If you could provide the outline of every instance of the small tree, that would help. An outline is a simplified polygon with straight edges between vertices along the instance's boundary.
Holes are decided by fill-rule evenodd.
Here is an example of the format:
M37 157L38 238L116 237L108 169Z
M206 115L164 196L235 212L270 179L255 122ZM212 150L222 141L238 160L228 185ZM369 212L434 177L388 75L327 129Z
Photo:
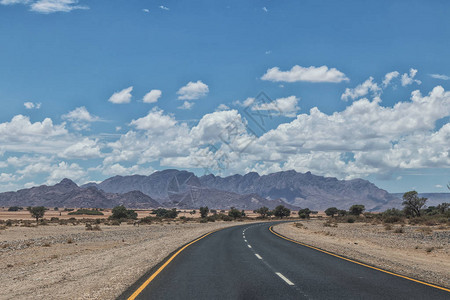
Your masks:
M30 213L32 217L36 218L36 222L38 223L39 219L44 217L44 216L46 209L46 208L42 206L37 206L39 207L31 207L29 210Z
M309 219L311 212L312 211L308 208L304 208L306 209L300 209L298 213L300 218L304 219L307 218Z
M325 214L328 216L334 217L334 215L338 214L338 209L335 207L329 207L331 208L327 208L325 211Z
M418 197L418 193L415 191L408 191L410 192L406 192L403 196L403 200L402 205L404 205L404 208L405 214L414 217L419 217L421 214L420 210L425 204L428 198Z
M121 205L119 206L117 206L112 209L112 215L109 217L112 219L137 219L137 213L133 210L127 210L125 206Z
M362 213L364 212L365 208L365 206L363 205L352 205L349 210L349 213L352 215L358 216Z
M233 207L231 207L229 213L228 211L228 216L234 219L236 219L242 217L242 212L237 209Z
M259 214L262 217L260 218L264 218L268 215L269 211L269 208L264 206L260 208L254 211L254 212Z
M200 207L199 212L200 210L201 218L205 218L208 214L209 213L209 209L206 205L205 207Z
M341 210L343 209L339 210L338 210L337 214L339 215L337 216L345 216L349 213L345 210Z
M273 213L276 217L280 217L281 218L290 216L291 210L287 208L282 205L278 205L274 210Z

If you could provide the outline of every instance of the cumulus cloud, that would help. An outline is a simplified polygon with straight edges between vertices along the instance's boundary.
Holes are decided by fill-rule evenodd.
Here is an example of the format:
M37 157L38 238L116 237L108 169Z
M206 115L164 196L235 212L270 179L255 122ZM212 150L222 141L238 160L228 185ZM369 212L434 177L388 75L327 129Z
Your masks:
M167 10L166 11L170 10L168 7L161 5L157 7L161 9L163 10Z
M365 96L370 92L372 92L374 96L378 96L381 91L381 89L378 85L378 84L374 82L374 78L373 77L369 77L365 82L352 89L350 88L346 88L344 93L341 96L341 100L348 101L346 100L351 99L353 100Z
M262 7L262 9L264 12L268 12L268 9L266 7Z
M77 159L82 159L84 160L92 158L97 158L102 156L100 147L97 140L93 140L86 137L80 141L73 144L66 148L59 156L64 158Z
M159 108L155 107L144 117L131 121L130 125L134 126L140 130L150 130L154 132L164 132L165 128L172 127L177 123L174 117L169 115L165 115L163 111Z
M384 78L382 83L383 85L383 87L387 87L393 79L398 77L400 72L394 71L386 74Z
M224 104L221 104L217 107L216 111L220 111L227 110L231 109L226 105Z
M92 122L98 121L101 119L97 116L93 116L95 115L90 114L84 106L80 107L79 107L68 113L63 115L62 118L67 120L70 121L77 122L75 121Z
M78 5L78 1L74 0L39 0L34 2L30 6L31 10L37 12L46 14L58 12L69 12L73 10L85 9L89 9L89 7L84 5Z
M144 12L147 13L151 12L150 11L150 10L145 8L141 10Z
M51 166L51 170L49 175L47 178L47 184L55 184L59 182L65 178L69 178L75 181L79 181L87 175L87 172L81 166L76 163L70 163L63 161L55 165Z
M40 109L41 105L41 103L25 102L24 105L26 109Z
M147 93L143 98L143 102L146 103L156 103L161 96L163 91L155 89Z
M9 122L0 123L0 143L3 150L8 152L29 153L36 153L54 155L70 158L79 158L83 153L87 155L87 146L85 145L83 149L77 148L79 143L87 143L88 138L81 136L72 134L65 128L65 124L55 125L50 118L46 118L41 122L32 123L28 116L17 115ZM94 157L94 152L99 156L100 147L96 144L88 143L93 149L90 150L88 157ZM76 149L81 151L76 153Z
M133 89L133 85L129 87L124 89L120 91L116 92L110 97L108 101L115 104L121 104L128 103L130 102L132 97L131 93Z
M177 91L179 101L180 100L193 100L198 99L207 95L209 91L208 85L199 80L196 82L190 82L185 86L184 86Z
M330 69L326 66L316 67L312 66L308 67L303 67L298 65L294 65L290 70L286 71L282 71L277 67L270 68L260 79L265 80L276 82L298 82L302 81L311 82L328 82L337 83L350 80L345 76L345 74L335 68L330 68Z
M90 114L87 109L83 106L75 109L66 114L62 115L62 119L71 122L74 129L79 131L82 130L88 130L90 126L89 122L90 123L94 122L101 121L100 117Z
M401 82L402 86L406 86L411 84L414 83L421 84L421 81L413 78L416 76L416 75L418 71L415 69L411 68L409 74L408 73L404 73L401 77Z
M253 105L251 109L254 110L273 111L277 114L288 117L295 117L297 113L300 109L298 106L299 97L298 99L296 96L288 96L290 97L280 98L268 103L262 103Z
M450 76L445 75L441 74L429 74L430 77L437 79L446 80L450 80Z

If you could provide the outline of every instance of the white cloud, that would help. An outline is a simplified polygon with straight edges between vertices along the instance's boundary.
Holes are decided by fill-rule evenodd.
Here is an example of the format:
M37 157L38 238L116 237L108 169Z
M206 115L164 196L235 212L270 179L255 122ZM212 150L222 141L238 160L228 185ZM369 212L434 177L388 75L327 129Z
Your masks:
M390 72L386 74L384 78L382 83L383 85L383 87L387 87L389 84L393 79L398 77L399 76L399 72L395 71L391 72Z
M98 144L98 140L93 140L86 137L80 141L66 148L59 156L64 158L77 159L82 159L84 160L92 158L97 158L102 156L100 147Z
M264 12L268 12L268 9L266 7L262 7L262 9Z
M242 102L238 100L234 101L233 104L236 105L244 107L248 107L254 103L256 99L252 97L248 97L247 99Z
M26 109L40 109L41 105L41 103L25 102L24 105Z
M373 82L373 77L369 77L365 82L352 89L348 88L346 88L344 93L341 96L341 100L347 101L349 98L353 100L365 96L369 93L369 91L373 93L374 96L379 96L381 89L378 85L377 83Z
M206 96L209 91L208 85L199 80L196 82L190 82L185 86L184 86L177 91L179 101L180 100L194 100Z
M450 80L450 76L445 75L441 74L430 74L428 75L432 77L432 78L444 80Z
M155 89L147 93L143 98L143 102L146 103L156 103L161 96L163 91Z
M221 104L217 107L216 111L220 111L227 110L231 109L226 105L224 104Z
M166 11L170 10L168 7L161 5L157 7L161 9L163 10L167 10Z
M270 50L266 50L268 51L265 51L266 56L267 55L272 53L272 51Z
M345 74L334 68L330 68L330 69L326 66L316 67L312 66L308 67L303 67L298 65L294 65L289 71L282 71L277 67L270 68L261 78L263 80L267 80L275 82L298 82L302 81L311 82L329 82L336 83L349 80L345 75Z
M140 118L136 120L132 120L130 124L140 130L148 130L154 132L159 132L163 133L165 129L174 126L177 122L173 116L167 115L164 114L164 111L156 107L155 107L144 117Z
M66 120L72 123L72 127L76 130L78 131L83 130L89 130L90 126L89 122L90 123L100 121L102 120L97 116L90 114L87 109L83 106L75 109L66 114L62 115L62 119Z
M85 177L87 173L82 167L75 163L68 163L63 161L58 164L51 166L51 170L49 175L47 178L47 184L55 184L59 182L65 178L69 178L74 181L78 181Z
M409 74L408 73L404 73L401 77L401 82L402 86L406 86L409 85L413 83L421 84L421 81L419 80L414 79L418 71L415 69L411 68Z
M91 115L84 106L80 107L79 107L68 113L63 115L62 118L73 122L80 121L87 122L91 122L100 121L101 119L97 116Z
M0 4L5 5L24 4L26 4L32 1L30 0L1 0L0 3Z
M145 8L141 10L144 12L147 13L151 12L150 11L150 10Z
M58 125L54 125L51 119L47 118L40 122L32 123L28 116L17 115L9 122L0 123L0 143L2 150L8 152L29 153L27 154L36 153L51 155L55 155L67 158L82 158L83 153L89 157L100 156L100 147L96 141L94 146L87 138L82 136L69 133L65 127L65 123ZM89 144L92 148L89 153L86 144ZM85 144L82 148L81 144ZM79 150L78 154L75 150ZM21 159L27 161L23 157Z
M435 187L438 188L443 188L443 186L439 184L436 184Z
M205 115L191 128L159 109L154 109L145 116L130 122L136 128L121 136L118 140L107 145L113 151L104 153L103 169L126 173L132 172L132 166L155 162L164 167L191 168L208 168L216 172L239 173L255 170L261 173L291 169L303 172L310 171L319 175L332 176L347 179L366 176L370 174L388 174L394 171L413 168L450 167L450 156L448 146L450 138L450 124L445 124L440 130L435 130L436 121L450 115L450 93L438 86L425 96L418 91L411 92L411 100L396 103L393 107L383 107L379 98L374 100L362 99L353 102L343 111L327 114L314 107L309 113L300 114L290 122L282 124L258 138L249 131L251 126L236 110L221 110ZM288 97L279 99L294 99L285 102L288 108L296 107L298 100Z
M58 12L69 12L73 10L84 9L89 9L89 7L84 5L78 5L78 0L39 0L31 4L31 10L37 12L46 14Z
M120 91L116 92L110 97L108 101L115 104L121 104L128 103L131 101L131 97L132 97L131 93L133 89L133 85L129 87L124 89Z
M189 110L193 107L195 103L187 101L184 101L184 103L176 108L184 110Z
M297 113L300 109L298 105L299 98L292 96L283 98L279 98L269 103L262 103L253 105L251 109L254 110L273 111L277 114L282 115L288 117L295 117Z
M118 163L114 163L116 164L101 166L102 174L109 176L114 176L119 175L123 176L130 175L149 175L155 171L152 167L148 167L144 168L143 167L138 165L134 165L130 167L125 167Z

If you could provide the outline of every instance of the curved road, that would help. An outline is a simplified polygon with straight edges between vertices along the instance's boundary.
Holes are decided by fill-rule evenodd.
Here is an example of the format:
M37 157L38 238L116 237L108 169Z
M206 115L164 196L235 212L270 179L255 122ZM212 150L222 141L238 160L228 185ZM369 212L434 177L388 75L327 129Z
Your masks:
M136 299L394 299L450 299L449 292L359 265L283 239L270 232L269 227L275 223L259 223L232 227L215 232L197 241L182 251L137 295ZM146 275L118 299L127 299L150 276Z

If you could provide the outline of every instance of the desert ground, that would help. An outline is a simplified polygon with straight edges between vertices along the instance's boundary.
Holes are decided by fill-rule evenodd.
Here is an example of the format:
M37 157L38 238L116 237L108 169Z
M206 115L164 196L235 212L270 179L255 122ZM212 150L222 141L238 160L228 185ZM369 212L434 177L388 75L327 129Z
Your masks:
M56 210L50 209L45 212L45 219L50 219L54 217L61 219L68 219L72 218L81 219L87 219L108 218L112 214L110 209L104 209L100 211L105 215L69 215L70 211L65 211L62 209ZM16 220L20 219L25 220L35 220L30 214L25 208L19 211L8 211L8 207L0 207L0 220L6 221L7 220ZM192 209L183 209L179 211L178 217L199 218L200 214L198 209L195 209L194 215ZM138 218L142 218L151 215L152 210L135 209L135 211L138 215ZM253 218L259 215L250 210L246 210L245 212L247 216ZM73 208L73 212L77 210L77 208ZM292 212L294 216L296 212ZM229 212L226 209L225 213ZM216 210L219 212L221 210Z
M274 231L303 243L307 244L384 269L446 287L450 287L450 227L443 225L438 226L400 225L391 225L391 229L387 225L364 223L331 223L324 220L307 220L294 223L286 223L274 226ZM299 223L303 225L295 225Z
M100 225L101 231L86 231L85 224L73 225L63 225L53 224L30 227L12 226L0 230L0 291L0 299L114 299L148 270L180 246L211 230L240 224L240 222L186 223L172 221L136 226L123 223L119 226Z

